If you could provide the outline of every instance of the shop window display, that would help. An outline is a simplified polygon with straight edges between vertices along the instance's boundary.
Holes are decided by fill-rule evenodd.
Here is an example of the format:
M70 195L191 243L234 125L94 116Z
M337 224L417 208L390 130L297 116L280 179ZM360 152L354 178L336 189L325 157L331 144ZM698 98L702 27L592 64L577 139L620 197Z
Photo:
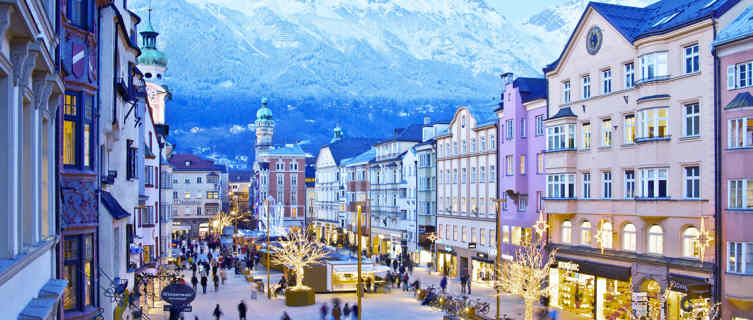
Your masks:
M550 305L575 314L582 317L601 320L605 319L616 320L630 320L632 294L630 281L622 281L578 272L577 264L565 262L560 262L560 268L550 271Z

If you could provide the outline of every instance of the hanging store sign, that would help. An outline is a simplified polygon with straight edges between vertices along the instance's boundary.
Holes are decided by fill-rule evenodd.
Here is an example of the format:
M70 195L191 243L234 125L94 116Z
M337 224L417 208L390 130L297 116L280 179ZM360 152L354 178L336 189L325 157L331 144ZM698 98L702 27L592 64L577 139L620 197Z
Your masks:
M568 271L577 272L581 269L580 268L578 264L574 262L564 261L559 261L557 264L558 269Z
M475 249L477 247L477 243L475 242L469 242L468 244L468 248L471 249Z
M195 298L196 294L192 287L185 284L179 283L172 283L165 287L164 287L160 295L163 300L172 305L180 306L184 306L190 304Z

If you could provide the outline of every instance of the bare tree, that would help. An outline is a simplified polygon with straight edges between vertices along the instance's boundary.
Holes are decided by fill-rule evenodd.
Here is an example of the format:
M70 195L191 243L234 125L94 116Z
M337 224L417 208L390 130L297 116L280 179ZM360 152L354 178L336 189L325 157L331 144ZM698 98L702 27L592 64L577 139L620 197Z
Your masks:
M315 263L326 257L328 253L322 244L315 240L311 241L302 231L291 231L284 239L279 241L280 247L274 249L273 262L279 264L293 267L296 274L296 284L293 290L306 288L303 284L304 272L304 268L308 265Z

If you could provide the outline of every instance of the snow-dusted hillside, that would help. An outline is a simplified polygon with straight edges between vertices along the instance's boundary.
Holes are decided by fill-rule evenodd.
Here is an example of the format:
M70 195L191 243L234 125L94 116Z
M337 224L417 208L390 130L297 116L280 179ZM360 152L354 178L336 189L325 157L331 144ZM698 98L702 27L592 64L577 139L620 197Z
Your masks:
M471 103L491 105L499 94L498 74L505 72L528 76L540 75L542 67L556 58L586 4L587 0L554 0L552 7L535 14L523 22L512 22L480 0L153 0L152 23L160 34L157 46L167 54L169 61L166 81L176 97L168 106L167 120L172 127L171 137L182 151L192 151L234 161L251 156L253 141L252 124L259 97L268 96L277 121L275 142L309 141L312 149L328 140L331 128L339 122L350 135L385 136L395 127L419 121L424 116L447 120L458 105ZM130 0L128 7L146 19L149 0ZM646 0L624 0L619 3L637 4Z

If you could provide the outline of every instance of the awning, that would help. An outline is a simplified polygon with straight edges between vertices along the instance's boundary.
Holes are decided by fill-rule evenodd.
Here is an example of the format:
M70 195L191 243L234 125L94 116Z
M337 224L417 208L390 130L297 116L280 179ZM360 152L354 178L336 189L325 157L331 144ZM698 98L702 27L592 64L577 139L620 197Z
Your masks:
M110 214L112 215L113 219L117 220L125 218L130 216L130 213L122 208L122 207L119 203L110 193L106 191L102 191L101 196L101 200L104 205Z
M724 109L731 109L736 108L749 107L753 106L753 95L752 95L748 92L742 92L738 94L735 97Z
M669 274L669 281L672 285L671 291L682 292L694 297L710 297L711 293L711 286L705 279L683 275L677 274Z

